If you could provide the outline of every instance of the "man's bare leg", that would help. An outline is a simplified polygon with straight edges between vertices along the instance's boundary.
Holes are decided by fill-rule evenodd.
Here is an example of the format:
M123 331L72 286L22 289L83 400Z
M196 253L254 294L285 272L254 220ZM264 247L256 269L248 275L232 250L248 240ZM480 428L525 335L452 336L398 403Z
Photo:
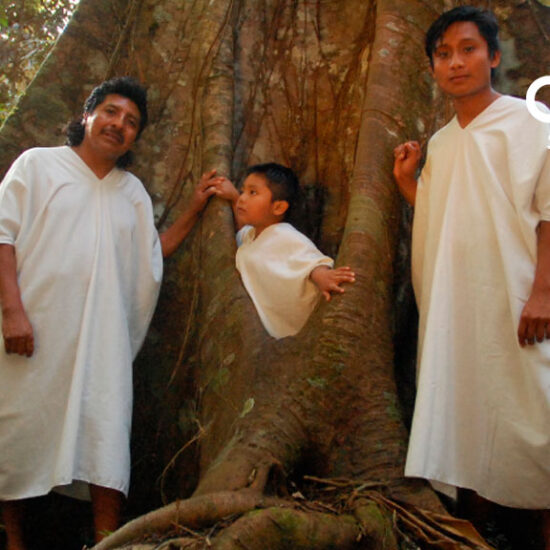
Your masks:
M119 527L123 498L123 494L117 490L90 484L90 491L92 502L92 506L94 521L95 542L97 543Z
M23 520L24 516L25 500L18 500L14 501L2 501L2 512L7 538L7 543L6 550L26 550L23 538Z

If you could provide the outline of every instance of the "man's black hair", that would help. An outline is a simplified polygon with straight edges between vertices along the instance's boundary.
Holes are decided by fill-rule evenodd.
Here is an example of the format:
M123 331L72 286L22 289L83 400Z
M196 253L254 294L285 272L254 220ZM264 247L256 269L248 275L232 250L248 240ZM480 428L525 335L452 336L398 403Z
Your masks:
M140 113L139 127L136 139L138 139L146 125L148 120L147 105L147 93L144 87L134 78L125 76L126 77L116 77L103 82L93 89L91 93L84 103L83 114L90 114L104 101L107 95L112 94L120 95L129 99L135 103ZM81 117L70 122L67 127L66 132L67 139L66 144L74 147L80 145L84 139L85 127ZM125 168L129 166L133 159L132 151L128 151L116 160L116 166L120 168Z
M271 162L271 163L258 164L248 167L246 171L246 176L253 174L258 174L264 177L267 185L271 191L273 200L283 200L287 202L289 206L283 219L288 220L292 219L293 211L297 209L300 193L299 181L294 172L289 168L279 164Z
M500 49L498 34L498 23L493 13L488 10L482 10L473 6L459 6L445 12L431 25L426 34L425 43L425 50L430 62L431 67L433 68L433 55L437 47L438 43L450 25L459 22L471 22L476 25L481 35L487 43L491 60Z

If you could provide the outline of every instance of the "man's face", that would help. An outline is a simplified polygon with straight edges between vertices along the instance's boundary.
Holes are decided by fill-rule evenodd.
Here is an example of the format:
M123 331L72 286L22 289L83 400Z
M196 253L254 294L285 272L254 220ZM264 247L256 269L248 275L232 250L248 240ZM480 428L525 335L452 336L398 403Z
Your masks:
M432 73L439 87L453 98L457 99L475 95L491 89L491 69L497 67L500 61L500 52L496 52L491 60L487 43L480 33L476 24L470 21L456 22L449 26L437 44L433 56L433 68Z
M139 130L141 116L137 106L131 99L115 94L108 94L103 102L96 107L93 112L84 115L85 133L83 145L91 148L97 154L103 158L115 161L129 150L136 138Z

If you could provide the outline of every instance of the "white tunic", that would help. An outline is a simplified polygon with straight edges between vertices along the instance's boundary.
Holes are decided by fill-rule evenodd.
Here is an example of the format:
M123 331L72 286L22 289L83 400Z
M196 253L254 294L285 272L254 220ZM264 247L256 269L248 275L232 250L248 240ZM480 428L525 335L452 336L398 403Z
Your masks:
M278 223L267 227L255 239L255 228L246 225L237 233L238 249L236 255L236 266L241 275L242 281L256 308L259 316L267 332L276 339L297 334L305 324L318 301L320 293L317 287L309 278L311 271L321 265L333 266L333 260L320 252L311 240L287 223Z
M550 180L549 127L530 116L524 101L502 95L462 130L456 117L430 140L426 163L418 187L413 232L413 282L420 313L418 363L418 390L405 475L422 477L455 486L473 489L483 496L502 505L550 509L550 341L520 348L517 336L520 314L532 288L536 259L536 228L540 220L550 220Z
M45 494L55 487L78 480L116 489L127 494L129 482L129 438L132 403L132 361L142 343L155 306L162 273L162 258L159 240L153 221L151 202L140 181L129 173L116 168L100 180L70 147L32 149L22 154L14 163L0 186L0 243L15 245L19 286L23 302L34 331L36 353L30 358L6 354L0 338L0 500L25 498Z

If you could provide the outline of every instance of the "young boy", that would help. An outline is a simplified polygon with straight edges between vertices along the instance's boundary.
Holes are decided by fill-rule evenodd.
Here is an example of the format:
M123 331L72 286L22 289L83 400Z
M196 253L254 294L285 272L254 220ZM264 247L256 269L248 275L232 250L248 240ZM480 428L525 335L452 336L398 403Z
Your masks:
M236 256L236 266L265 328L270 335L277 339L297 334L305 324L316 304L320 293L329 301L332 292L343 293L344 289L340 285L345 282L354 282L354 274L349 267L332 268L334 260L322 254L308 238L285 221L297 199L299 188L298 180L292 170L276 163L266 163L248 168L241 195L227 179L217 191L218 195L231 201L239 230L237 234L238 249Z
M415 208L413 231L413 283L419 308L418 389L405 474L450 484L486 507L488 501L511 507L543 509L546 550L550 550L550 368L550 214L550 155L547 149L549 126L532 118L523 100L501 95L491 87L491 72L500 62L497 23L492 13L463 5L444 13L430 28L426 37L426 50L437 85L451 97L457 115L430 139L426 162L417 185L415 177L421 154L417 142L406 142L395 149L394 176L403 195Z

